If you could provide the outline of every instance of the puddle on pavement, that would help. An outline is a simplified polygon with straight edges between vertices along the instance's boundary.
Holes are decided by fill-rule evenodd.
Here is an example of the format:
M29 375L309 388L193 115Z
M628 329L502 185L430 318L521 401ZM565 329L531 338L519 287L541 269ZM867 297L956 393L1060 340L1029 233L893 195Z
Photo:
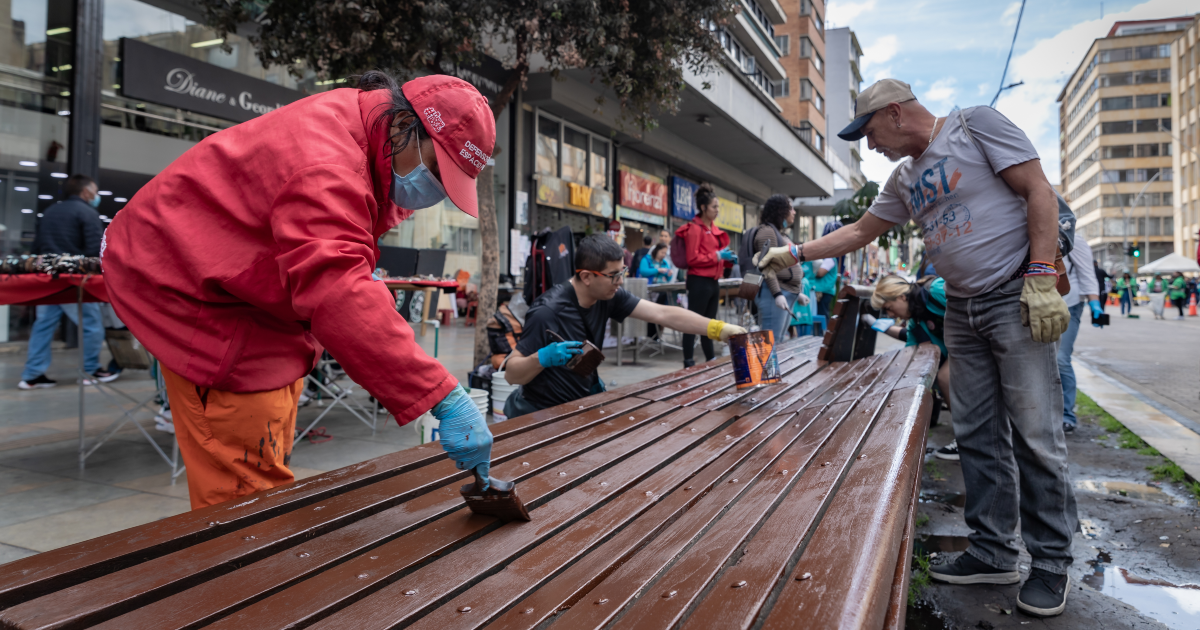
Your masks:
M1144 614L1161 622L1171 628L1181 630L1194 630L1200 627L1200 585L1193 584L1177 585L1161 580L1139 576L1122 567L1112 566L1110 554L1101 550L1096 558L1087 562L1093 571L1082 578L1084 582L1098 591L1132 606Z
M1178 504L1177 498L1165 492L1163 488L1121 481L1077 480L1074 485L1077 489L1095 493L1121 496L1166 505L1174 505Z
M966 536L952 536L926 535L924 536L918 536L915 541L915 552L923 552L928 554L937 553L948 553L965 551L968 546L968 540Z
M924 490L920 493L918 501L922 503L940 503L961 508L965 507L965 495L960 493L944 492L938 492L931 490Z

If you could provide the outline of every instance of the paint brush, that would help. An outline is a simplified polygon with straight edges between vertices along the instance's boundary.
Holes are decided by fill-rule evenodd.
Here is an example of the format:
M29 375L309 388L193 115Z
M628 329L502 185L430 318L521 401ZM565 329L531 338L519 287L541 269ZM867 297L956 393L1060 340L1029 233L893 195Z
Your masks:
M489 477L489 482L487 490L481 490L485 484L478 472L474 470L474 482L461 486L460 493L471 511L478 514L496 517L506 522L514 520L530 521L531 518L523 502L519 497L517 493L515 482L501 480Z

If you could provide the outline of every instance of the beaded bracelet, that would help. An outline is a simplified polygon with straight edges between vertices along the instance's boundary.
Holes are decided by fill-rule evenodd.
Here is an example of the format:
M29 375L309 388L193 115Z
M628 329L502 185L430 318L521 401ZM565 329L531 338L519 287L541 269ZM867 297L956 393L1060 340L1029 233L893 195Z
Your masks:
M1035 275L1058 275L1055 267L1053 264L1037 261L1031 261L1028 265L1025 274L1026 276Z

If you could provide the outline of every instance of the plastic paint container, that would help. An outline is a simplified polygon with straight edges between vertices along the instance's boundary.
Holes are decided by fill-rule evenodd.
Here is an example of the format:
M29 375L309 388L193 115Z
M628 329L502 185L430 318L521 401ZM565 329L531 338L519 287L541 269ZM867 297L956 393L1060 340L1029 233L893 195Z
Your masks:
M768 330L730 336L729 345L734 374L736 389L740 390L778 383L780 378L777 358L774 347L773 331Z

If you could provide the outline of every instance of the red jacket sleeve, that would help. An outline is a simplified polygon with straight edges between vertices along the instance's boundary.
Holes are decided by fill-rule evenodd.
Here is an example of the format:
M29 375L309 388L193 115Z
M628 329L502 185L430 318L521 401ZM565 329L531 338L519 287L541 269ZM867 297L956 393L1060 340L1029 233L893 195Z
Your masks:
M718 264L719 259L715 251L704 251L704 232L689 225L684 235L686 255L689 269L700 269L712 267Z
M312 334L332 354L354 381L367 389L403 425L437 405L458 383L438 361L426 355L416 342L413 331L394 308L394 301L383 283L372 280L374 253L372 228L378 207L361 174L339 166L318 166L295 173L276 198L272 210L271 228L278 247L276 258L282 282L291 295L295 312L310 324Z

